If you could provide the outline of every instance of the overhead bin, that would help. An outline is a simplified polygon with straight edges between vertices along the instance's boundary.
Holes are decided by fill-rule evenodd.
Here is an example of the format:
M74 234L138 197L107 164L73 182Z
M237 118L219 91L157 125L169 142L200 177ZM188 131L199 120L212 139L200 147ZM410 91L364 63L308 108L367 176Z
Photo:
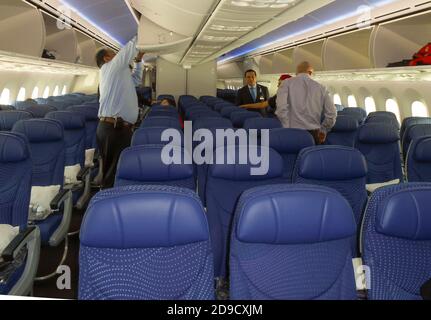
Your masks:
M375 65L378 68L386 67L390 63L401 61L405 59L409 59L425 45L431 41L431 12L424 13L426 14L421 14L379 25L375 30L372 41L373 41L373 53Z
M10 52L38 57L42 55L45 39L45 31L43 18L41 13L35 8L24 3L25 2L14 0L1 0L0 5L0 50Z
M273 72L273 68L274 54L271 54L267 55L260 57L258 65L259 65L259 67L260 73L265 74L272 74Z
M95 56L98 49L97 44L96 46L96 41L82 33L78 31L76 31L75 30L78 43L78 63L85 65L92 66L96 66Z
M325 40L320 40L318 41L299 46L294 49L293 55L294 67L305 61L307 61L311 63L316 71L323 71L323 61L322 56Z
M338 70L361 69L368 69L373 67L373 62L370 54L371 50L371 38L374 28L370 28L352 32L329 38L324 46L323 57L325 70Z
M296 71L296 67L294 63L294 56L293 58L294 48L278 52L273 55L272 74L290 73L294 73Z
M45 23L46 35L45 49L51 52L55 55L56 60L63 61L71 63L76 63L78 59L78 39L75 32L72 28L68 28L64 25L62 25L60 21L47 15L42 15Z

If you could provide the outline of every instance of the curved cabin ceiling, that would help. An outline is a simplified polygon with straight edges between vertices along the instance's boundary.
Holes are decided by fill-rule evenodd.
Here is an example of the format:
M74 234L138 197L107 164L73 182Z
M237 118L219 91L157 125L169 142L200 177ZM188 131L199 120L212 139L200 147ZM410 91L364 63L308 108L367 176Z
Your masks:
M139 37L139 45L142 49L151 48L151 52L156 52L159 44L158 53L169 61L186 65L196 65L210 58L214 60L219 57L218 53L229 47L238 47L265 34L270 31L332 2L334 0L186 0L127 0L132 8L141 14L141 18ZM172 51L177 48L176 52Z

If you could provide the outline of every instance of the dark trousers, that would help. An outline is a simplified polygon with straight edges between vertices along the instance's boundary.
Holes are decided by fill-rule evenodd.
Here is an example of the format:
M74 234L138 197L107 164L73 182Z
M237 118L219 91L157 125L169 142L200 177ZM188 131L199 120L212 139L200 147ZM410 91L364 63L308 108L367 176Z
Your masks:
M120 127L114 128L114 125L106 122L100 122L97 129L97 141L102 159L103 163L103 178L102 187L103 189L112 188L114 185L118 161L123 150L130 146L133 133L132 127Z

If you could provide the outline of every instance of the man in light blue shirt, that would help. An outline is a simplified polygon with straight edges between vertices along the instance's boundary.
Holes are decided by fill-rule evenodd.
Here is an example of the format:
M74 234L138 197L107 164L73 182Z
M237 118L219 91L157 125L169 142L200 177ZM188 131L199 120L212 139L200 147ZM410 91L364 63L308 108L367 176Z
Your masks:
M139 112L138 103L138 99L134 82L130 71L129 66L132 61L138 54L136 47L137 38L135 36L129 43L116 54L112 49L103 49L98 52L96 56L96 60L100 70L100 102L99 117L100 121L97 131L97 140L100 152L103 162L102 166L103 170L103 178L102 188L111 188L114 184L117 165L121 153L124 149L130 146L134 126L138 119Z
M317 144L323 144L326 139L327 133L331 131L336 122L337 112L333 100L325 87L312 79L311 77L314 71L309 62L302 62L297 69L297 77L284 81L279 88L277 95L277 109L276 114L285 128L303 129L309 131L313 136Z

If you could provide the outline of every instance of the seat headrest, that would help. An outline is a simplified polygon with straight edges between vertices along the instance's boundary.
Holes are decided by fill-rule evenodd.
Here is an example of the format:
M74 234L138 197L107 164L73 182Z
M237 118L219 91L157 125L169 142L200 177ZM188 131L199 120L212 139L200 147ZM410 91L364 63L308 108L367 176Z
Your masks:
M206 118L199 119L193 122L193 129L196 130L202 129L219 128L232 128L232 123L229 119L218 117L208 117L210 118L204 117Z
M342 115L337 117L336 123L333 129L332 128L332 132L352 132L358 130L359 126L358 121L353 117L347 115L345 116Z
M400 139L399 129L391 125L379 123L371 123L363 126L359 129L359 133L358 138L359 142L366 144L385 144L398 142Z
M151 127L147 128L142 128L136 131L133 136L132 142L132 146L149 145L165 145L171 143L171 141L165 142L162 141L162 136L165 131L172 129L167 127ZM177 131L181 137L181 141L179 146L181 146L184 139L182 131Z
M72 106L67 109L68 111L75 112L82 114L85 118L86 121L98 121L98 108L90 106L85 106L79 105L81 106Z
M0 114L0 130L5 131L11 131L16 122L21 121L19 120L24 120L33 118L32 114L28 112L24 111L2 111Z
M4 132L0 132L0 162L2 163L19 162L27 160L29 157L29 152L27 139L22 135L18 133Z
M180 147L173 147L172 150L173 154L168 153L168 157L173 156L174 153L179 157L178 162L183 164L165 164L162 159L164 146L160 145L144 145L142 146L137 146L126 149L121 155L118 167L117 174L118 179L133 181L151 181L155 182L176 180L187 179L193 177L194 171L192 163L191 156Z
M431 135L431 124L419 124L419 125L412 126L408 132L408 138L412 139Z
M250 118L252 119L247 119L244 124L244 129L248 130L253 129L261 130L266 129L278 129L283 127L279 119L273 118Z
M46 118L60 121L63 124L64 130L72 130L81 129L85 128L85 117L81 114L73 112L67 111L55 111L57 112L52 112L46 115Z
M246 191L241 197L236 214L236 237L240 242L281 245L294 245L318 243L339 240L353 237L356 232L356 222L350 205L339 193L334 190L324 187L304 185L280 185L256 188Z
M310 133L304 130L294 129L275 129L270 131L270 147L282 154L297 154L304 149L315 145L315 142L313 138Z
M60 122L56 120L46 119L31 119L29 120L24 120L20 121L14 126L13 131L18 132L26 136L28 141L31 143L47 142L62 141L64 138L64 133L63 126Z
M261 156L261 164L253 165L249 158L249 146L234 146L229 146L216 148L214 152L213 165L210 166L210 175L214 178L238 181L255 181L279 178L283 176L283 159L275 150L265 147L257 147L258 156ZM268 170L265 175L251 175L252 169L259 168L265 168L267 163ZM240 161L240 156L245 158L244 161Z
M378 207L378 211L376 217L376 231L381 234L404 239L420 241L427 241L431 240L431 217L429 209L431 202L431 187L417 187L419 188L396 192L386 198Z
M164 186L128 186L104 191L95 196L88 208L82 224L80 238L81 244L88 247L120 249L169 247L180 246L209 240L209 234L207 220L201 202L193 191L184 189Z
M144 120L141 126L142 128L153 127L167 127L176 129L181 130L179 119L177 119L170 117L152 117Z
M427 137L418 138L420 139L417 144L413 142L411 146L415 146L415 150L413 150L414 154L414 158L416 161L423 162L431 162L431 136L427 136Z
M336 181L349 180L363 178L367 177L367 163L365 157L357 150L353 148L338 146L321 146L304 149L299 155L297 163L297 174L303 178L313 180L323 180Z

